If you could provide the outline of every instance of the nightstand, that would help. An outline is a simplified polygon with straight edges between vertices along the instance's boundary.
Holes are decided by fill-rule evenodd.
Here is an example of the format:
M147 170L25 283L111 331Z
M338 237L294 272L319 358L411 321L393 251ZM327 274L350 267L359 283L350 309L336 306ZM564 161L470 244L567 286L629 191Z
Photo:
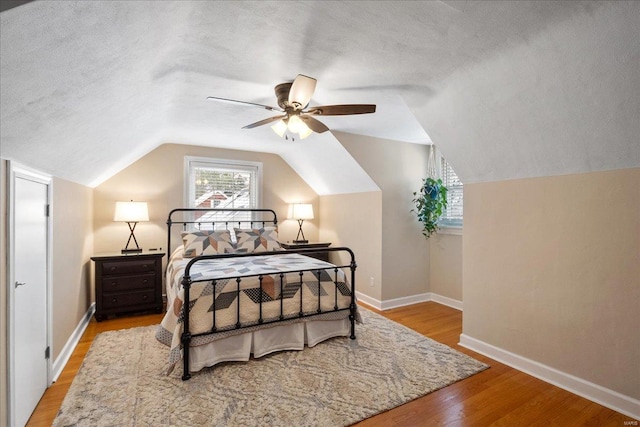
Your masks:
M96 309L95 316L97 321L103 321L107 315L139 312L152 310L160 314L163 310L162 287L162 259L165 253L156 251L133 254L99 254L91 258L95 263L95 287Z
M305 249L320 249L329 247L332 243L319 243L315 242L305 243L284 243L280 242L281 247L286 250ZM317 252L319 253L308 254L308 256L324 261L329 262L329 252Z

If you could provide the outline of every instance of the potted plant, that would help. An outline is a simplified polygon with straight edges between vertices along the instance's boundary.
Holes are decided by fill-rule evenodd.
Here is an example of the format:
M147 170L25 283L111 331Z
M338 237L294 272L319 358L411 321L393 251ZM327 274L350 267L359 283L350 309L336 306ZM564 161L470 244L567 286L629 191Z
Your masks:
M423 228L422 233L427 239L432 234L438 230L438 226L437 221L442 215L447 205L447 189L443 184L441 179L436 179L429 177L424 179L420 191L413 193L414 197L413 201L415 208L410 211L416 213L418 217L418 221L422 222Z

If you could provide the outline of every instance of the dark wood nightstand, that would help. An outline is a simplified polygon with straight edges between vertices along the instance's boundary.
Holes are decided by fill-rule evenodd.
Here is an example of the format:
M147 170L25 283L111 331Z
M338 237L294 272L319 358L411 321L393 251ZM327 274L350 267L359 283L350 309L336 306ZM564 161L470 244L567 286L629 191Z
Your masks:
M320 249L330 247L331 243L314 242L304 243L284 243L280 242L281 247L286 250L305 249ZM320 252L307 255L323 261L329 262L329 252L325 252L319 251Z
M103 321L107 315L139 312L152 310L158 313L163 312L162 285L162 259L165 253L156 251L133 254L99 254L91 258L95 263L95 286L96 308L95 316L97 321Z

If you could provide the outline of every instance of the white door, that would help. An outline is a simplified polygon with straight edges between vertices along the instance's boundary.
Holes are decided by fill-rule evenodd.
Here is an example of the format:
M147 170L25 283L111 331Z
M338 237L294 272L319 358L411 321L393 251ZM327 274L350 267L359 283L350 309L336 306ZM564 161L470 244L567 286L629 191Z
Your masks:
M13 407L13 420L15 426L23 426L29 418L49 384L48 337L47 289L48 267L48 183L15 173L14 177L13 208L13 282L9 285L13 287L12 327Z

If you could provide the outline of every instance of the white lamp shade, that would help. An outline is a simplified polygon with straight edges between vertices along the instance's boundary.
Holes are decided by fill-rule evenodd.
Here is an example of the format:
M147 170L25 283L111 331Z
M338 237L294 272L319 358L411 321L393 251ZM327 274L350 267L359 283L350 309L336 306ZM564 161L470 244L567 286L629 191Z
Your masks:
M116 202L116 205L114 217L114 221L125 222L138 222L149 221L147 202L135 202L131 201L129 202Z
M287 129L287 125L285 124L283 120L279 120L272 126L271 127L277 135L278 134L282 138L284 134Z
M303 122L301 122L302 124L299 131L300 139L304 139L306 138L314 132Z
M297 203L292 205L291 214L291 219L302 220L308 220L314 218L313 210L313 206L314 205L310 204Z
M306 126L302 121L297 115L292 115L289 119L287 125L288 128L290 132L294 133L298 133L306 127Z

